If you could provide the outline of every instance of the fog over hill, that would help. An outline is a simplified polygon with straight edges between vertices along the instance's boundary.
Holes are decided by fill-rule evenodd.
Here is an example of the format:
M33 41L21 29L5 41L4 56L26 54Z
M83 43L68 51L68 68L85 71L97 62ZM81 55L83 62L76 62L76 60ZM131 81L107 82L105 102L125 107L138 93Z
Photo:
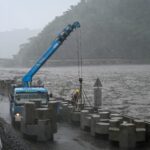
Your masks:
M26 43L21 45L20 50L17 57L20 63L27 64L31 61L35 61L47 48L58 32L62 30L68 23L71 23L77 20L81 23L81 34L82 54L84 59L106 59L133 60L150 62L150 29L149 31L150 19L149 15L150 13L150 0L82 0L78 5L70 7L70 10L68 10L61 16L57 17L45 27L39 35L32 38ZM79 31L75 31L64 43L54 55L53 59L57 60L72 59L77 59L77 48L76 39L80 37L78 35Z
M19 45L23 43L27 42L27 40L29 37L37 35L40 31L41 30L37 30L21 29L15 29L11 31L0 32L0 54L1 52L0 58L11 58L13 54L14 55L17 54L20 48Z

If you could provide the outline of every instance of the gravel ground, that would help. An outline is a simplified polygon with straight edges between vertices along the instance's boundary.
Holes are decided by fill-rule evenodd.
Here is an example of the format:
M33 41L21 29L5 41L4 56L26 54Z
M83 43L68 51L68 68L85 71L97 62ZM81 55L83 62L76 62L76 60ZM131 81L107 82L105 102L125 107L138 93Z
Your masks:
M1 149L4 150L29 150L29 148L27 146L22 140L19 135L17 135L16 131L10 126L12 125L7 124L1 117L0 119L0 134L3 148Z

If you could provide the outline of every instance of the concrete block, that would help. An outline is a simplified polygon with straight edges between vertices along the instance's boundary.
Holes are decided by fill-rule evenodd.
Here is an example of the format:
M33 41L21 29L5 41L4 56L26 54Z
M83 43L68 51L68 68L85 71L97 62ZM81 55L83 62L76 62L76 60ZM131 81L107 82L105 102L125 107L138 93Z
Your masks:
M51 138L52 134L56 131L53 131L50 125L50 120L48 119L46 120L38 120L38 124L36 133L37 137L37 141L46 141Z
M57 121L57 116L58 102L56 101L50 101L48 104L48 109L51 110L53 118L55 118Z
M85 116L85 120L84 125L85 127L89 127L90 129L91 125L91 116L87 116L86 118Z
M51 116L50 115L49 109L47 108L37 108L36 111L36 115L37 119L43 120L48 119L50 119Z
M111 119L109 120L110 126L110 127L114 127L119 128L120 126L120 121L117 119Z
M119 120L120 124L123 122L123 117L114 117L110 119L113 120Z
M62 109L60 111L60 115L62 120L67 122L71 120L71 112L73 108L73 107L68 105L68 104L64 103L62 106Z
M48 108L52 110L56 115L58 107L58 102L56 101L49 101L48 106Z
M90 106L86 106L85 105L84 110L89 110L89 113L92 109L92 107Z
M146 129L144 128L136 128L136 141L138 142L142 142L146 141Z
M35 110L35 103L33 102L26 102L24 105L23 116L23 120L25 121L22 121L26 124L34 124L36 115Z
M107 110L106 112L99 112L100 116L100 121L103 122L109 122L110 117L109 119L110 114Z
M91 116L91 128L90 132L92 136L95 136L95 132L96 124L99 120L100 116L99 114L94 114L92 115Z
M68 102L61 102L62 107L65 103L66 104L68 105Z
M134 123L136 128L145 128L146 126L144 120L136 119L135 118Z
M71 105L68 105L68 108L71 113L74 109L75 108Z
M48 106L49 111L52 115L51 119L51 123L53 131L55 134L57 131L57 116L58 102L56 101L49 101Z
M71 115L71 121L75 123L80 123L80 119L81 121L80 117L81 113L80 111L74 111L76 112L72 112Z
M99 107L98 109L98 113L103 112L109 112L109 109L107 108L103 108Z
M111 113L110 116L110 118L121 117L121 114L115 113Z
M125 122L127 123L122 123L120 126L120 131L119 144L121 148L127 148L125 149L135 148L136 146L136 134L135 125L131 123L129 123Z
M85 117L89 114L89 110L82 110L81 112L80 121L80 125L81 129L83 129L84 131L85 123Z
M68 105L66 103L62 109L62 120L67 122L71 122L72 111L73 112L74 111L74 107L72 105Z
M109 140L112 141L119 141L120 127L119 129L120 125L120 124L119 120L111 119L110 121L109 134Z
M40 108L41 106L41 101L37 101L39 100L35 101L34 100L35 106L36 108Z
M109 119L110 115L110 112L106 111L107 112L99 112L100 116L100 119Z
M100 122L104 122L109 123L109 120L111 119L99 119Z
M97 124L96 122L95 133L100 134L106 134L104 135L109 134L109 123L103 122L98 122Z
M144 121L142 120L136 120L138 119L134 120L135 125L136 129L136 141L139 142L144 142L146 139L146 126Z

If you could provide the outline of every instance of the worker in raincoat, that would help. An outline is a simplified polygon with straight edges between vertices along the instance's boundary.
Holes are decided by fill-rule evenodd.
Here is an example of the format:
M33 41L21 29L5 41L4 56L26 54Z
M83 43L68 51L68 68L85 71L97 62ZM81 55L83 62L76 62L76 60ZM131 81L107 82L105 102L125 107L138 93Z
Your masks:
M77 89L73 91L72 98L72 103L74 106L78 106L77 105L80 95L80 91L81 90Z

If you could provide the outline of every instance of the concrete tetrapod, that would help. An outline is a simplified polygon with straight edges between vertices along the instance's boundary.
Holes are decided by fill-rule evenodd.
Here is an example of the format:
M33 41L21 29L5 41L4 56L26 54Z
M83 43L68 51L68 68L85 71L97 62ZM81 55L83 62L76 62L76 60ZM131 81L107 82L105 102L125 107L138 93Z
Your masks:
M98 114L95 114L91 115L91 128L90 132L92 136L95 136L95 132L96 124L99 120L100 119L100 115Z
M120 127L120 121L116 119L111 119L110 121L109 134L109 140L112 141L119 141Z
M83 129L84 131L85 126L86 122L85 124L85 119L88 115L89 114L89 110L82 110L81 112L80 121L80 125L81 129Z
M134 122L136 130L136 141L139 142L144 142L146 139L146 128L145 124L143 120L136 120L138 119L134 120Z
M121 124L120 127L120 133L119 142L120 148L127 148L125 149L135 148L136 146L136 134L135 125L131 123L130 123L125 122Z

